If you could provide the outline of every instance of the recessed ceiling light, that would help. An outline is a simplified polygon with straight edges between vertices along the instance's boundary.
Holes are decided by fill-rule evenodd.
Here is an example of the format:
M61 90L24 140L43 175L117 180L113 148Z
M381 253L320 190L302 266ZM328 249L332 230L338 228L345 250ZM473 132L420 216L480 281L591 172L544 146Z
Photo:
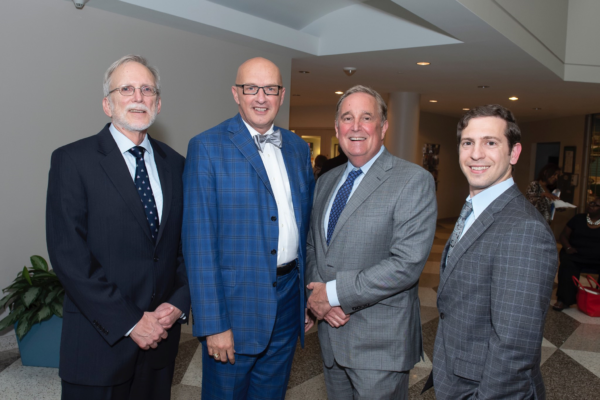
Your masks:
M345 92L341 91L336 91L335 94L340 95L341 95Z
M429 102L433 103L437 103L439 101L435 100L429 100Z
M467 111L471 109L469 108L462 108L463 111Z
M513 101L517 101L518 99L518 97L514 96L510 97L509 96L509 100Z
M485 85L476 86L479 88L482 89L486 89L490 87L491 86Z
M431 64L430 62L417 62L417 65L423 66L427 66Z
M310 72L311 71L302 70L297 72L300 72L298 73L305 74L309 74Z
M534 107L533 110L540 111L538 110L542 110L542 108L538 107Z

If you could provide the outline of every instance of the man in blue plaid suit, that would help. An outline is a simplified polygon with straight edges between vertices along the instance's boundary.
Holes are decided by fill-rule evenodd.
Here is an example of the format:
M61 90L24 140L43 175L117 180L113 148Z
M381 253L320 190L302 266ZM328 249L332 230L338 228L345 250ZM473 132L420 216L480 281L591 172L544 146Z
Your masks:
M314 182L308 145L294 133L274 126L273 122L284 99L285 92L279 70L271 61L255 57L240 66L232 92L239 109L238 115L195 137L190 141L184 175L184 202L183 247L189 278L192 301L194 335L201 338L203 354L202 399L284 399L298 336L303 344L304 334L314 323L306 315L304 289L304 269L307 232L312 203Z
M437 301L440 316L434 350L433 372L426 388L433 383L437 400L474 399L545 399L545 390L540 369L542 335L557 266L557 253L555 239L548 225L541 215L523 196L512 179L512 170L521 152L520 131L511 112L498 104L473 108L463 116L458 125L459 160L460 166L469 183L470 193L452 235L443 252Z

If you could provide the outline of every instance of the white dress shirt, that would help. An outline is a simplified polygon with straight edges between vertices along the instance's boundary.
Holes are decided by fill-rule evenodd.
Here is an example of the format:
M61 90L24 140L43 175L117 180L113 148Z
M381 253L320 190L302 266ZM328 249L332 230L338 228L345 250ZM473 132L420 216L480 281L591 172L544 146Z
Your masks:
M159 222L162 221L163 201L163 197L162 190L155 161L152 147L146 134L140 146L145 148L144 161L157 208L159 218ZM111 124L109 129L128 167L133 182L135 182L136 160L135 156L128 151L137 145L119 131Z
M352 170L360 169L352 165L350 161L348 161L346 168L332 195L326 210L324 221L324 233L326 238L327 236L328 226L331 209L337 193L345 181ZM353 194L368 171L377 159L382 153L385 147L383 145L376 155L364 165L359 168L363 171L355 180L347 201L349 201ZM326 288L329 304L333 307L340 306L339 300L337 295L336 280L333 280L326 283Z
M271 143L266 143L263 151L259 153L267 173L277 206L278 214L279 230L277 260L277 266L289 263L298 257L299 235L295 217L289 180L281 150ZM244 121L245 124L252 137L261 134ZM273 132L273 125L271 128L264 134L269 134ZM284 141L283 146L287 145Z

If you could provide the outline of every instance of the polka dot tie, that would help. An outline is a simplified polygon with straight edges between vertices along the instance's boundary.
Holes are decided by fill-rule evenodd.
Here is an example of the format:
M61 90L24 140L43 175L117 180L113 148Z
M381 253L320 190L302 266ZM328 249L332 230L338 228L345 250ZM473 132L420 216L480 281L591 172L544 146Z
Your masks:
M350 172L346 180L339 190L336 196L330 212L328 227L327 232L327 245L329 245L331 239L335 229L338 220L347 202L349 196L352 190L355 179L362 173L362 169L358 169Z
M157 209L145 163L143 158L145 149L140 146L135 146L128 151L136 158L135 184L141 199L148 222L152 238L155 243L159 228L159 221Z

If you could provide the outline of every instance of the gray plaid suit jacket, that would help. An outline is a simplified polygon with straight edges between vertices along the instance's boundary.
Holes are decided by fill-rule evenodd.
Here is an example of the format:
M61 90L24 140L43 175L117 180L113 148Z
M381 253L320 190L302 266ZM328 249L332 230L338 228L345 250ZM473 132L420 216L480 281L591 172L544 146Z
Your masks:
M324 362L330 368L335 360L341 365L348 368L393 371L406 371L412 368L422 355L422 340L418 293L418 280L432 246L435 229L437 212L434 181L430 174L418 166L393 156L384 150L360 183L346 205L338 221L329 246L327 247L323 221L327 206L344 171L345 164L330 171L319 178L316 185L311 225L307 242L307 263L306 282L326 282L336 279L337 294L342 308L346 314L351 314L349 322L340 328L334 328L324 321L320 321L318 331Z
M555 273L558 265L556 244L550 228L541 215L513 185L490 204L458 242L450 257L446 260L448 244L443 254L437 303L440 315L434 351L433 381L437 400L476 399L545 399L545 390L540 370L541 347L544 324L549 305Z

